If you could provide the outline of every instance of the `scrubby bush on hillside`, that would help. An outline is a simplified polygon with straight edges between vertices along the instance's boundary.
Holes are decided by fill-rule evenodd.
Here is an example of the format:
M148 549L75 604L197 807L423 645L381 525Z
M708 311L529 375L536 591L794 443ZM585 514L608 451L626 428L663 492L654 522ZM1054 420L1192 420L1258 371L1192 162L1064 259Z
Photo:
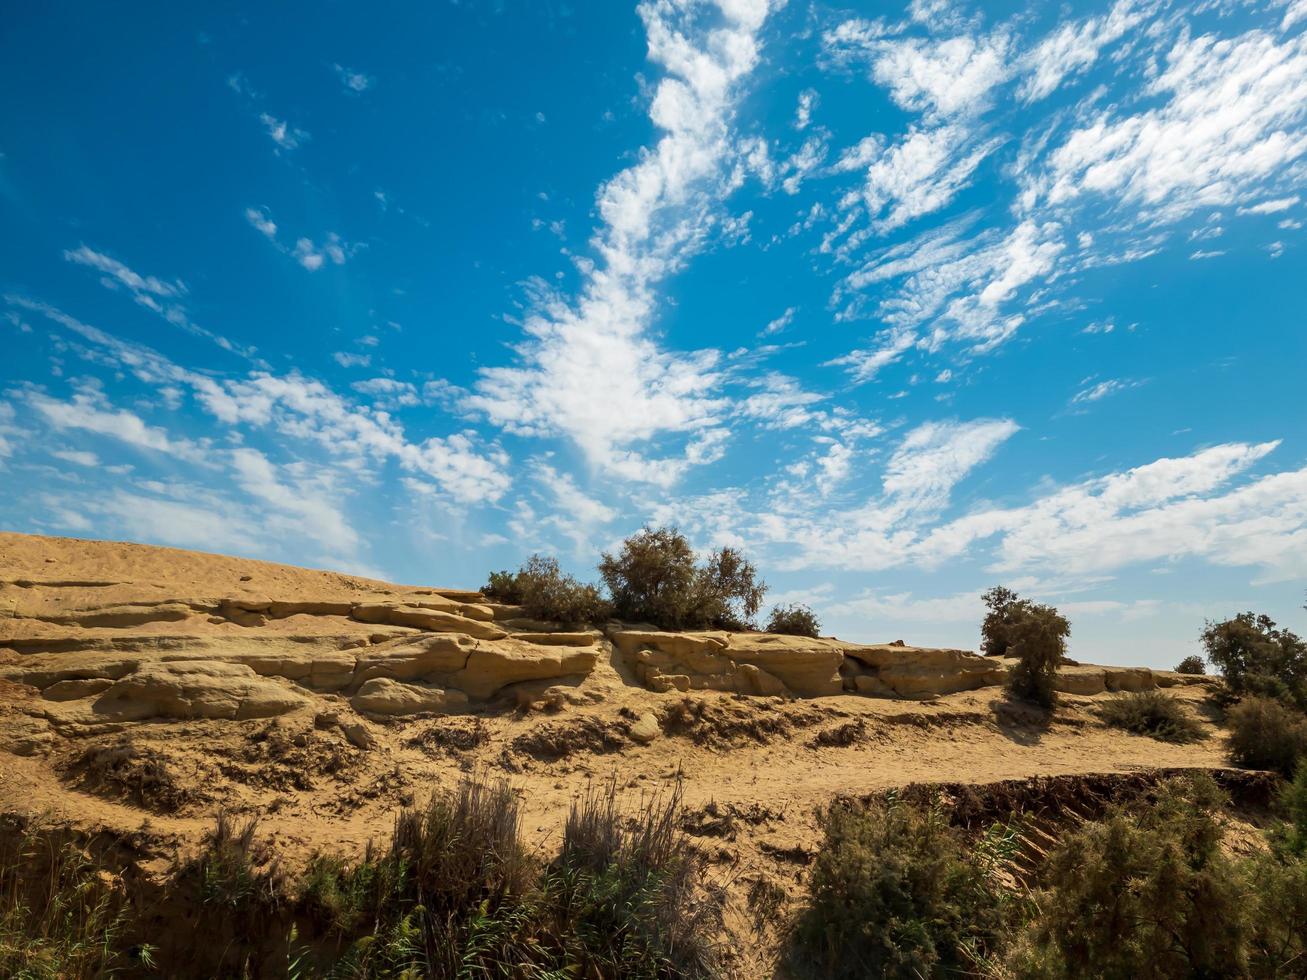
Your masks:
M769 633L801 636L814 638L819 636L820 624L815 614L808 606L800 603L773 607L765 631Z
M1278 628L1268 616L1244 612L1224 622L1207 622L1201 637L1209 662L1219 669L1232 696L1256 695L1273 698L1296 705L1299 710L1307 710L1307 644L1290 630Z
M1021 600L1010 612L1010 620L1004 628L1007 655L1016 657L1018 661L1009 672L1007 687L1012 696L1050 708L1056 702L1055 681L1057 668L1065 655L1065 642L1070 630L1070 623L1051 606Z
M698 566L687 538L675 528L645 528L625 540L618 555L604 553L598 569L611 595L615 613L619 618L649 622L667 629L704 628L745 629L753 623L767 586L757 579L755 567L735 549L727 547L714 551L705 564Z
M873 804L866 810L837 803L820 817L824 839L812 866L810 882L811 898L795 929L798 966L816 976L837 978L946 976L963 972L998 946L1004 927L1004 897L985 855L969 852L941 810L893 801Z
M1193 742L1205 737L1200 723L1187 713L1182 705L1173 697L1155 689L1121 694L1099 705L1099 714L1107 724L1136 734L1149 736L1162 741L1177 743Z
M1241 767L1279 771L1287 776L1293 773L1300 759L1307 759L1307 716L1274 699L1248 695L1229 708L1226 714L1226 723L1230 733L1230 747L1232 760Z
M1084 825L1051 854L1042 876L1044 891L1036 896L1038 914L1032 928L1033 940L1013 972L1022 977L1145 977L1166 978L1244 976L1248 968L1248 893L1238 867L1221 853L1220 790L1205 776L1163 788L1155 805L1120 807L1100 821Z
M1197 655L1189 655L1182 659L1176 667L1175 672L1187 675L1204 675L1206 668L1206 664L1203 658Z
M491 572L487 585L482 588L482 593L495 601L522 606L529 617L567 623L588 623L606 619L611 609L595 586L580 582L571 575L563 573L556 559L536 554L530 557L517 572Z
M1029 604L1028 600L1021 599L1017 593L1002 586L996 586L984 593L981 598L989 610L982 622L981 629L981 651L985 656L1006 656L1010 645L1009 630Z

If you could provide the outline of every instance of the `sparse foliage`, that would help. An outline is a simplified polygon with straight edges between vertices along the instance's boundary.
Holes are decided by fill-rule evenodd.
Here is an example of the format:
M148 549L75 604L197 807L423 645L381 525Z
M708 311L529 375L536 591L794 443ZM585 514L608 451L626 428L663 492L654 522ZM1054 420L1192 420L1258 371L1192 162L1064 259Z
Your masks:
M801 636L815 638L819 636L820 624L811 608L803 604L778 605L772 609L765 631L769 633Z
M697 565L688 539L675 528L645 528L625 540L617 555L604 553L598 568L611 596L616 615L622 619L644 621L669 629L713 627L738 630L750 627L757 613L767 586L757 579L756 568L736 549L725 547L714 552L704 565Z
M1227 710L1226 721L1230 734L1231 757L1235 764L1245 768L1276 770L1287 776L1292 774L1300 759L1307 758L1307 716L1274 699L1248 695Z
M1201 635L1207 658L1222 674L1230 692L1235 696L1255 695L1274 698L1296 706L1300 710L1307 710L1307 644L1293 632L1278 627L1268 616L1244 612L1229 620L1207 623Z
M1107 724L1140 735L1145 735L1165 742L1184 743L1196 741L1204 737L1202 726L1183 707L1174 697L1156 690L1123 693L1099 705L1099 714Z
M1070 631L1070 623L1051 606L1020 600L1008 609L1008 620L1003 630L1007 654L1016 657L1018 662L1010 670L1007 686L1012 696L1050 708L1056 701L1055 682L1057 669L1065 654L1065 643Z
M1206 671L1206 662L1201 656L1195 655L1189 655L1182 659L1175 668L1175 672L1187 675L1203 675Z
M594 585L583 583L562 571L556 559L537 554L530 557L517 572L491 572L487 585L481 590L487 597L497 601L522 606L527 615L533 618L566 623L589 623L607 619L611 608Z
M995 586L982 595L982 600L989 610L981 624L981 649L983 654L989 656L1006 656L1011 643L1009 632L1027 601L1020 598L1016 592L1002 586Z

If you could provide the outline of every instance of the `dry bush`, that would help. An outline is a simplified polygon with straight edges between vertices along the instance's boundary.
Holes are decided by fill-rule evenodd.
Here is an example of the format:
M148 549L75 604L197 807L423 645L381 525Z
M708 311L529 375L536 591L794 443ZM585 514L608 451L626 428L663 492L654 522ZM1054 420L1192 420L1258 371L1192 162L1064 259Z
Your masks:
M819 637L820 625L815 613L807 606L800 603L773 607L765 632L777 634L792 635L814 638Z
M1226 712L1226 723L1230 733L1231 759L1242 768L1275 770L1287 776L1292 774L1300 759L1307 758L1307 716L1271 698L1246 696Z
M716 550L702 566L696 564L694 552L685 536L675 528L645 528L625 540L618 555L604 553L598 568L611 595L615 614L622 619L649 622L665 629L719 628L737 630L751 627L767 587L757 577L755 567L736 550L728 547Z
M586 624L604 620L610 615L610 606L594 585L582 583L570 575L563 573L556 559L536 554L530 557L516 573L493 572L487 585L481 590L487 597L498 601L522 606L529 617L571 624Z
M165 813L175 812L203 798L203 793L192 782L178 776L162 753L143 747L128 738L110 745L88 747L69 765L69 771L81 788L100 795L127 801L154 812Z
M721 896L703 888L701 863L677 830L680 814L680 789L645 800L628 816L622 812L614 779L599 788L592 788L569 812L560 856L553 866L546 885L556 920L557 935L568 937L569 961L576 963L578 975L602 977L711 977L719 975L717 937L723 925Z
M511 747L514 751L542 761L556 761L577 753L604 754L623 750L629 744L626 736L630 725L623 722L607 722L591 717L583 717L568 721L543 723L513 739Z
M1175 698L1156 690L1149 690L1121 694L1099 705L1098 712L1105 723L1135 734L1148 736L1163 741L1180 744L1198 741L1206 736L1200 723L1187 712Z

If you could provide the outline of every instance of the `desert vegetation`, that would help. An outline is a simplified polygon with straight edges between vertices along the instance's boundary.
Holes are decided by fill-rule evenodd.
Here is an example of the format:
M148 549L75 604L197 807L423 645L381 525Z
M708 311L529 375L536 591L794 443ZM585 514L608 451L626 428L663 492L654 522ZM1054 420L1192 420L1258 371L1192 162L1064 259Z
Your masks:
M1204 737L1204 729L1175 698L1157 689L1120 694L1099 705L1099 714L1106 723L1135 734L1144 735L1168 742L1183 743L1196 741Z
M767 622L766 631L770 633L811 637L815 638L820 635L820 623L811 608L803 604L787 604L774 607Z
M998 978L1149 977L1163 978L1299 976L1307 949L1307 862L1300 851L1307 785L1305 772L1283 792L1276 820L1259 847L1246 856L1232 856L1222 848L1228 801L1210 777L1202 775L1166 782L1147 798L1110 807L1101 818L1067 828L1048 855L1033 862L1020 816L968 835L951 826L939 804L914 805L893 798L869 804L835 803L822 819L825 838L813 866L809 896L792 932L792 966L801 975L912 977L962 975Z
M1014 657L1018 661L1009 671L1008 690L1013 697L1051 708L1057 699L1054 687L1057 668L1065 658L1066 640L1070 633L1070 624L1054 607L1023 598L1006 587L998 586L985 593L982 598L989 610L981 624L981 651L988 656Z
M529 617L568 623L591 623L615 616L630 621L646 622L665 629L752 629L767 588L753 564L738 550L727 546L714 551L700 563L687 538L675 527L644 528L626 539L616 554L603 553L598 567L607 595L597 586L582 582L562 571L556 559L535 554L516 571L492 571L481 593L493 600L522 607ZM791 628L772 631L813 630L800 635L816 635L817 619L806 607L788 607L777 623Z
M699 859L680 839L678 790L627 807L612 782L593 788L572 807L557 855L546 861L522 843L518 798L506 782L472 778L432 796L427 806L399 811L388 846L353 858L321 853L297 876L284 871L254 820L236 821L222 813L198 853L178 866L163 895L135 895L69 839L32 833L15 835L0 863L0 975L8 977L101 977L119 973L150 974L155 948L139 940L162 909L151 901L199 916L198 933L174 938L164 971L172 975L218 976L283 975L302 977L707 977L719 974L720 896L705 886Z

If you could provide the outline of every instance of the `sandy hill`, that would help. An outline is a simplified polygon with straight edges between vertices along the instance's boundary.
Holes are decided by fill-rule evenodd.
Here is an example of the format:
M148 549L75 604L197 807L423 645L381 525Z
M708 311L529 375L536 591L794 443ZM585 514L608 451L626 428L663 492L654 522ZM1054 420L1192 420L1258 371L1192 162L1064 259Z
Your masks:
M522 797L527 831L544 845L556 838L569 802L598 778L652 793L679 780L687 813L685 826L739 882L764 877L793 890L816 834L814 811L837 794L867 794L910 783L986 783L1030 777L1223 766L1222 738L1175 746L1104 727L1092 707L1116 691L1168 686L1214 731L1201 705L1205 680L1138 668L1066 666L1059 677L1062 702L1050 720L1009 703L1000 688L1009 664L967 652L742 633L671 633L616 621L581 630L527 620L519 608L487 602L478 592L398 585L324 571L140 545L0 533L0 812L132 836L144 869L164 870L169 854L198 840L218 808L259 815L285 860L293 862L320 848L355 849L388 831L396 809L474 769L507 776Z

